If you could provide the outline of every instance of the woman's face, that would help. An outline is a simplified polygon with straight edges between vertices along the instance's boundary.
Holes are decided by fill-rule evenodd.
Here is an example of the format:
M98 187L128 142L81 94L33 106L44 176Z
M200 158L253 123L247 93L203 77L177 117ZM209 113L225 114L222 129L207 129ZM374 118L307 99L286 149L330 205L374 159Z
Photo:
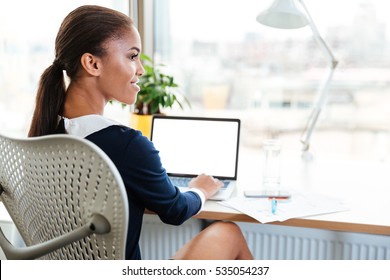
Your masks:
M107 101L112 100L116 100L123 103L131 105L136 101L137 95L140 89L137 84L139 80L139 76L144 74L144 69L140 61L141 43L139 34L136 28L133 27L125 32L122 38L110 40L105 44L106 54L102 59L102 69L101 74L98 79L98 83L99 89Z

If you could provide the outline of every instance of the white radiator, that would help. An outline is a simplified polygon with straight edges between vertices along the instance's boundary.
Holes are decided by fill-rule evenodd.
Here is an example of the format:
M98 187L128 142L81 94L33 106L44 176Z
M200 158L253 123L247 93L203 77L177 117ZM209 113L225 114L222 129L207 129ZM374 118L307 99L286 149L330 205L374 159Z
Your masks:
M191 219L179 226L166 225L161 222L157 215L145 215L140 240L140 246L142 259L147 260L167 260L173 256L175 252L196 235L202 228L202 224L200 220L195 219Z
M256 259L296 260L326 260L330 259L335 260L390 260L390 236L375 235L314 229L271 225L266 225L243 223L239 223L241 228L253 254Z
M282 260L325 260L329 259L338 260L390 260L390 236L386 236L332 231L303 228L282 226L245 223L238 223L242 230L255 259ZM177 227L163 224L156 215L145 215L143 228L140 242L142 258L147 260L150 259L168 259L181 247L201 230L202 226L201 220L195 219L191 219L182 225Z

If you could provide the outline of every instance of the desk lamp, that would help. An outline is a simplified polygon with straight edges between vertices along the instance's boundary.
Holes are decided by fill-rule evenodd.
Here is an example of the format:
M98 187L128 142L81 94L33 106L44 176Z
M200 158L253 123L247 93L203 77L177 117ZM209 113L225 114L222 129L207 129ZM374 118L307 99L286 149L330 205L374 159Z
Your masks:
M310 139L315 126L322 109L325 105L329 87L334 71L337 66L338 62L334 57L331 51L324 40L320 35L318 30L314 23L308 10L302 0L296 0L304 10L304 13L297 8L294 0L275 0L269 8L258 15L255 19L260 23L272 27L284 29L291 29L303 27L309 25L312 31L315 41L323 52L330 66L329 70L318 91L318 98L308 120L304 130L303 131L301 137L303 156L306 160L312 158L309 153Z

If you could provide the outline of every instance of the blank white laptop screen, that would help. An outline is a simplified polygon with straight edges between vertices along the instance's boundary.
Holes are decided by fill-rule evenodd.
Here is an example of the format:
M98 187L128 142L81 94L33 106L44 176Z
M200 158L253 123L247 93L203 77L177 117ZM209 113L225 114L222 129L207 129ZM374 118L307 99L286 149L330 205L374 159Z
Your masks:
M240 122L238 119L204 118L178 117L173 117L155 116L153 120L152 133L151 138L156 148L160 153L162 163L168 174L172 176L195 176L204 173L222 179L227 179L236 180L237 176L238 149L239 145Z

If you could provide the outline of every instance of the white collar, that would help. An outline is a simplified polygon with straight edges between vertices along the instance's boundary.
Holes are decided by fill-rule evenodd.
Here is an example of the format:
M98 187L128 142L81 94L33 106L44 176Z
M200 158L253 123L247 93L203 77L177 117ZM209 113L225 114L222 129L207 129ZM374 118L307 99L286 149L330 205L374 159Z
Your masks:
M65 129L68 134L78 136L84 138L89 135L113 125L121 125L121 124L113 120L104 117L100 115L87 115L79 117L70 119L63 117L58 117L64 119L64 123Z

